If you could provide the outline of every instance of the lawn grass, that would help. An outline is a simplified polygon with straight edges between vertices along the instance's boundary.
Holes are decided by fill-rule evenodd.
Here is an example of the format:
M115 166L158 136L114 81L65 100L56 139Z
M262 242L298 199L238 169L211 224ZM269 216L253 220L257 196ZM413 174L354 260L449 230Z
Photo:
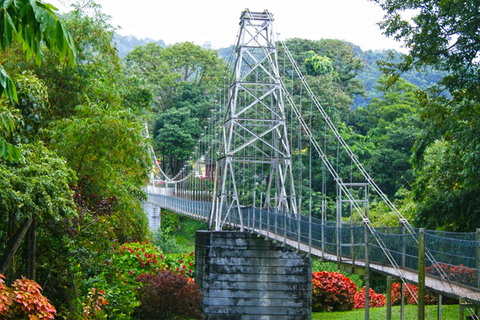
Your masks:
M364 316L365 312L363 308L350 311L342 312L326 312L312 313L312 320L328 320L332 319L337 320L365 320ZM458 305L442 305L442 320L459 320L459 309ZM369 316L370 320L386 320L386 307L381 308L371 308ZM404 319L406 320L417 319L417 305L406 305ZM428 305L427 309L431 316L430 318L426 312L425 319L437 319L437 306L433 305ZM392 319L400 319L400 306L392 306Z

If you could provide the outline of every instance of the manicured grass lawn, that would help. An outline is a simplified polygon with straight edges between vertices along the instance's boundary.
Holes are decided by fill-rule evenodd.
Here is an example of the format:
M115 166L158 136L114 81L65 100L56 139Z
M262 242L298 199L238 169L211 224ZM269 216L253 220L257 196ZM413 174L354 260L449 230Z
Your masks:
M312 313L312 320L328 320L332 319L337 320L364 320L364 309L357 309L352 311L342 312L328 312ZM459 310L458 305L442 305L442 320L459 320ZM370 308L370 320L386 320L386 306L381 308ZM404 319L406 320L417 319L417 305L406 305ZM425 315L425 319L437 319L437 306L432 305L426 307L431 316ZM392 319L400 319L400 306L392 306ZM465 316L469 313L465 312Z

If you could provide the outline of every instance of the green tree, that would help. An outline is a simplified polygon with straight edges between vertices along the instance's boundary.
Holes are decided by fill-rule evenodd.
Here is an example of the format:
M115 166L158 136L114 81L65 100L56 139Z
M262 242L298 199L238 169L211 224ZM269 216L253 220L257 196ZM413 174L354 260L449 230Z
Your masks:
M186 107L178 109L171 109L158 115L154 125L154 146L156 151L162 155L163 165L167 172L174 174L179 171L191 153L201 132L198 119L191 116L191 111Z
M341 86L342 90L349 94L352 98L358 95L365 95L365 89L363 83L358 79L356 77L359 71L363 70L363 63L361 59L356 56L353 50L352 45L344 41L329 39L324 39L319 41L320 49L317 54L328 57L332 60L332 64L337 76L337 81Z
M27 232L31 235L27 245L27 270L17 270L21 272L25 272L31 279L35 279L36 227L43 228L47 225L57 224L58 221L64 221L68 224L76 215L70 184L75 181L75 173L67 167L66 162L40 144L21 146L25 161L15 165L7 165L4 161L0 162L0 218L1 224L0 241L3 254L0 260L0 273L4 274L11 262L23 239L27 236ZM48 243L42 243L49 247Z
M472 231L477 227L476 222L480 219L479 200L475 195L480 191L478 168L480 164L478 153L480 112L480 81L479 72L480 40L478 30L478 10L479 6L477 2L428 0L420 1L390 1L376 0L387 13L381 25L385 34L403 42L410 51L400 63L388 62L383 65L384 71L392 75L391 80L396 80L401 72L431 66L448 73L437 85L420 93L422 130L415 145L413 158L417 180L415 187L416 199L420 203L417 221L430 228L433 224L438 228L460 231ZM440 144L446 157L434 160L430 156L433 149L438 150ZM413 10L413 17L409 20L403 18L401 13L406 10ZM441 167L433 171L440 176L431 175L432 163ZM435 224L440 215L440 224ZM436 194L427 190L437 190ZM438 185L440 179L445 180Z
M315 52L309 51L306 56L305 65L306 71L308 75L317 76L328 73L333 75L333 68L331 59L327 57L322 57L318 56Z
M208 50L200 47L189 42L184 42L163 48L159 45L155 43L149 43L144 46L135 47L125 58L126 66L137 75L145 80L154 94L154 100L156 107L160 110L166 110L176 106L172 100L179 94L181 94L181 88L186 83L194 83L200 90L202 95L206 95L212 93L216 88L222 84L224 75L226 70L226 62L218 58L217 52Z
M420 132L419 113L419 103L414 93L419 89L401 78L395 85L387 88L380 84L379 91L383 92L383 98L376 98L371 101L367 108L359 108L355 110L350 124L373 145L369 152L369 157L364 160L364 165L368 168L370 173L380 188L392 199L400 188L410 190L414 181L413 170L410 160L414 143Z

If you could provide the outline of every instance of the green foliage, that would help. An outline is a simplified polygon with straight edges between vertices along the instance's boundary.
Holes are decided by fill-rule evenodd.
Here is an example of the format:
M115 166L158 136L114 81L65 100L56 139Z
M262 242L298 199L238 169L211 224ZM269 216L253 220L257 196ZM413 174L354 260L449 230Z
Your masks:
M197 230L206 230L207 226L205 222L196 220L170 212L166 210L162 210L161 221L161 228L158 228L153 234L152 241L162 252L176 254L184 254L189 253L195 250L195 245L194 241Z
M201 310L201 304L203 297L199 286L181 275L176 274L168 270L164 270L156 274L142 274L136 279L143 284L138 291L140 303L140 311L142 319L200 319L204 319Z
M112 260L112 265L120 270L124 273L129 275L133 279L143 273L153 273L166 267L167 265L161 252L152 244L148 242L138 242L126 243L116 250Z
M178 90L186 83L193 83L201 90L201 94L204 95L211 93L222 83L224 74L226 70L226 63L218 58L217 53L200 47L189 42L185 42L163 48L159 45L155 43L149 43L143 46L136 47L124 57L126 65L129 70L145 80L154 94L155 104L158 109L164 111L176 106L172 100L183 90Z
M143 134L143 125L137 115L130 110L120 110L106 106L91 105L78 107L76 116L57 122L51 133L55 143L55 148L66 158L68 163L77 173L80 179L78 187L85 207L91 209L104 199L115 197L121 201L115 202L112 213L115 219L109 219L111 226L114 230L114 238L120 238L123 242L129 237L142 238L146 231L146 219L139 201L144 198L143 184L149 173L151 160L148 153L147 142Z
M0 140L1 156L6 160L11 163L16 162L21 162L23 159L20 148L8 142L12 139L15 128L15 124L19 121L20 118L17 112L7 105L3 103L5 101L0 101L0 119L1 121L0 132L4 136L0 136Z
M321 57L311 50L307 52L305 61L304 61L307 74L313 76L318 76L326 73L333 74L333 68L331 59L327 57Z
M100 315L106 316L107 319L118 320L125 320L134 319L134 314L136 309L140 304L136 296L136 291L140 285L127 275L125 275L116 273L117 269L106 267L105 271L89 279L83 279L83 283L84 291L88 291L87 295L84 301L84 308L89 305L89 299L88 295L94 288L97 291L103 291L107 304L102 306Z
M191 116L191 111L185 107L178 109L170 109L163 113L159 113L154 124L154 148L158 153L162 155L162 159L169 164L166 171L173 173L178 172L191 153L201 132L198 119Z
M21 74L16 74L15 81L17 87L18 101L14 106L21 111L23 125L21 134L22 138L28 142L32 142L38 139L38 133L43 124L48 113L48 109L49 105L48 100L48 93L46 88L42 81L37 78L37 76L30 71L26 71Z
M56 55L62 59L67 56L72 66L75 62L75 53L72 40L64 25L54 13L55 7L37 0L32 1L22 0L17 1L3 1L0 10L0 50L4 51L15 43L21 45L27 59L34 57L37 64L40 65L42 58L41 42L45 43L48 48L54 51ZM0 63L0 98L4 97L13 104L18 101L18 96L13 81ZM4 138L0 136L1 152L1 156L11 162L17 162L23 160L18 148L7 142ZM0 113L4 126L6 121L12 123L10 116L2 110Z
M63 23L59 19L54 12L55 8L51 5L37 0L31 1L22 0L18 1L4 1L0 9L0 49L4 50L16 42L21 44L27 59L34 57L37 64L40 65L42 57L42 49L41 42L43 41L49 49L53 50L60 59L67 57L73 66L75 62L75 54L73 42ZM0 95L4 94L12 103L17 100L12 82L1 66L0 87Z
M186 254L173 254L171 253L165 254L160 251L151 243L147 242L140 242L124 243L121 247L117 248L111 260L111 265L119 270L124 274L127 275L132 279L143 273L154 273L163 269L168 269L176 273L183 274L192 278L194 277L195 268L194 264L195 258L194 252Z
M106 315L102 309L102 307L108 304L108 300L105 299L105 292L102 290L98 290L95 288L93 288L88 292L86 300L82 304L83 308L82 313L84 319L87 320L105 319Z
M355 284L343 274L335 272L329 272L324 271L320 272L312 272L312 311L316 312L321 311L344 311L353 309L354 305L354 296L357 290L357 288Z
M480 115L480 89L478 73L480 69L479 56L478 26L475 20L479 6L473 4L465 5L459 1L446 1L434 0L419 2L402 0L390 1L376 0L387 13L381 25L387 35L404 42L410 51L400 62L390 61L383 64L383 71L390 75L389 84L396 80L401 72L432 66L447 73L437 85L418 94L421 108L422 132L415 143L414 154L415 173L418 179L415 185L415 200L419 203L416 224L429 228L437 228L455 231L473 231L479 226L474 223L480 216L478 194L480 188L477 169L479 165L478 148L478 131ZM400 12L411 9L414 14L410 21L401 18ZM438 156L431 156L441 148L442 153Z
M0 203L0 215L2 221L7 221L11 219L10 223L14 223L33 216L46 223L51 220L72 219L77 213L72 199L73 193L70 188L70 183L75 182L75 173L67 167L66 162L40 144L35 145L23 145L21 149L25 159L23 163L12 166L0 163Z

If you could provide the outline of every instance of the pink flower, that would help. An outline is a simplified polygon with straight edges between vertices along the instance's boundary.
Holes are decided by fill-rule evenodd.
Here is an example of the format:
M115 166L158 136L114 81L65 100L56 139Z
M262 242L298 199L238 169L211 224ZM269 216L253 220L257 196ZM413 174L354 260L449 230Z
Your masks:
M132 275L133 273L133 271L129 271L129 275Z
M188 270L189 275L192 271L191 269L188 269Z

